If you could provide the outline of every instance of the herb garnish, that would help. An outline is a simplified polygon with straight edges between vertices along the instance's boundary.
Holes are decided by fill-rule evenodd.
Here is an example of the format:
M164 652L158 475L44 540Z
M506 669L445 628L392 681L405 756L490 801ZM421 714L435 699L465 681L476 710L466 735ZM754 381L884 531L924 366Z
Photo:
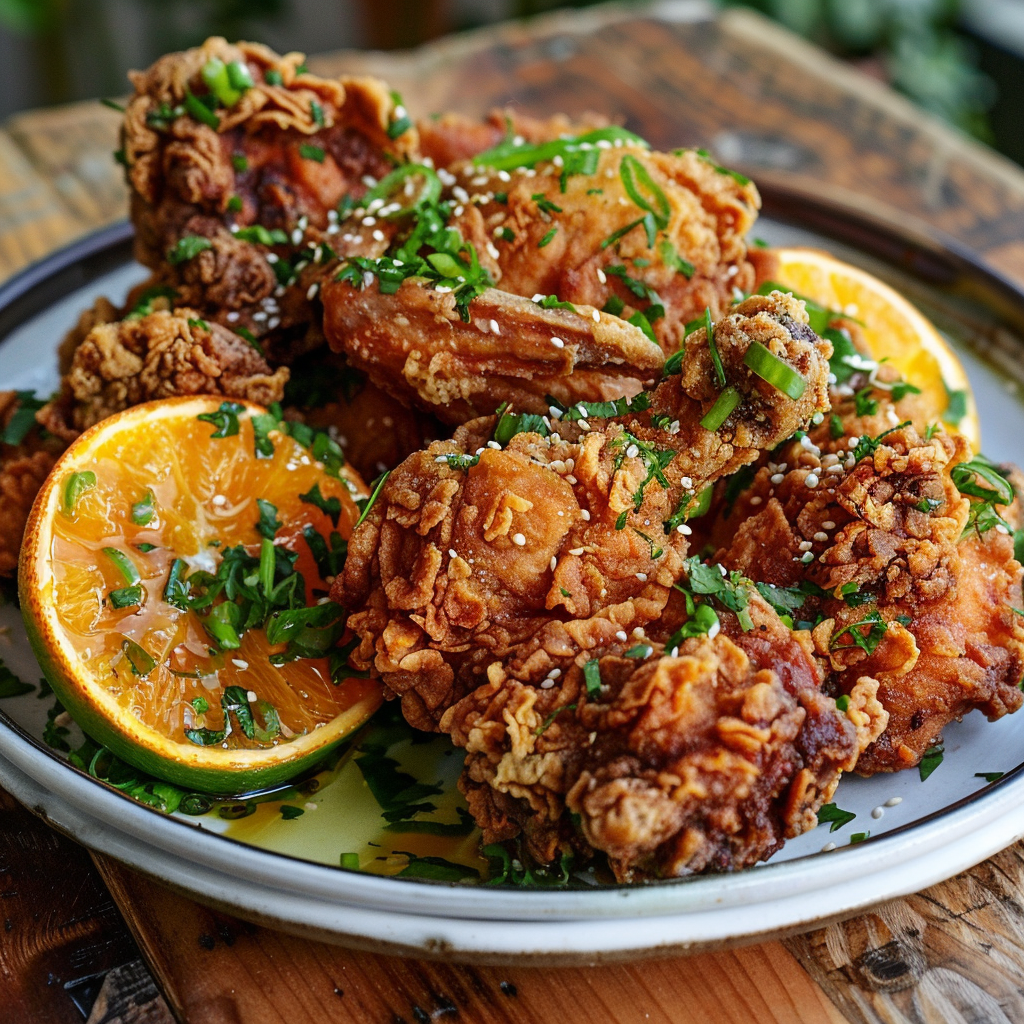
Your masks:
M944 757L944 746L940 743L928 748L925 752L919 765L919 774L922 782L928 778L941 763Z
M817 813L818 824L830 823L829 832L832 833L856 818L856 814L839 808L835 803L827 803L822 806Z
M36 424L35 412L46 404L43 400L38 399L33 391L17 391L16 396L18 403L17 407L0 435L0 443L11 445L20 445L29 432Z
M169 263L175 266L190 260L203 251L212 248L212 242L207 238L196 235L185 235L179 239L167 253L167 259Z
M36 688L31 684L25 683L16 676L5 664L0 658L0 699L15 697L31 692Z
M873 654L887 631L888 625L878 610L874 609L865 615L862 619L841 628L834 632L829 644L829 650L847 650L856 647L861 649L869 655ZM851 643L840 643L842 636L849 636Z

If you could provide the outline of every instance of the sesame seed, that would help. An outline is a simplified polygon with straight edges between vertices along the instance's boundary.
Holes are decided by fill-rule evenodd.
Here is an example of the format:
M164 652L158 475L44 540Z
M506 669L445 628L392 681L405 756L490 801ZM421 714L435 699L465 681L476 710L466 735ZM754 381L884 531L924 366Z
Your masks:
M818 486L819 480L818 476L814 473L808 473L804 481L805 486L812 489Z
M551 343L558 349L563 349L565 344L563 340L557 337L551 337Z
M638 580L642 582L646 582L648 578L646 573L641 572L637 572L635 575Z
M686 524L684 523L677 526L677 532L684 536L688 536L692 534L692 529Z
M583 554L585 549L582 547L578 547L576 548L570 549L569 554L574 556L578 556Z
M526 537L521 533L515 533L512 538L513 543L521 547L526 545Z
M540 688L545 690L553 688L555 684L554 680L549 678L545 678L540 684Z
M770 481L773 485L778 485L782 483L785 479L784 474L780 473L776 473L771 476Z
M588 420L584 419L580 419L578 422L582 430L588 431L592 428Z
M757 506L761 504L763 499L759 496L752 496L749 503L753 506Z
M596 274L600 283L603 284L607 283L607 277L604 271L599 267L596 270Z
M852 450L856 448L859 442L859 438L853 437L848 439L848 448Z
M837 848L835 842L828 842L821 848L821 852L825 853L834 851Z
M498 335L501 333L499 325L495 319L490 319L489 324L490 329L493 334Z
M556 679L560 677L562 673L560 669L556 667L551 669L547 674L547 678L552 679Z
M257 694L253 690L248 690L246 695L247 699L250 703L257 702L258 698Z
M626 451L626 456L630 458L635 458L639 453L639 448L634 444L630 444Z
M801 556L800 561L805 564L808 564L814 560L814 556L812 552L808 551Z
M616 638L622 642L625 642L629 639L627 634L624 630L620 630L615 633Z
M687 476L683 476L680 480L680 484L683 488L688 490L693 488L693 483L692 478Z
M591 515L590 511L585 509L581 509L580 515L584 520L589 522L591 519Z
M500 255L499 251L495 245L489 241L487 243L487 251L490 256L494 259L498 259Z
M448 553L450 558L454 558L458 557L457 553L454 548L449 548L449 549Z
M822 531L817 531L813 536L813 540L817 542L827 542L829 538L828 539L828 534Z
M600 312L595 308L592 312L592 319L596 322L600 322Z
M552 556L550 560L550 569L553 573L557 566L557 556Z
M247 661L240 659L232 659L232 664L242 670L246 670L249 668L249 664Z
M372 233L373 239L379 242L385 241L385 236L383 232L379 229L375 229Z
M834 529L836 525L834 521L826 520L821 525L824 530L830 530Z

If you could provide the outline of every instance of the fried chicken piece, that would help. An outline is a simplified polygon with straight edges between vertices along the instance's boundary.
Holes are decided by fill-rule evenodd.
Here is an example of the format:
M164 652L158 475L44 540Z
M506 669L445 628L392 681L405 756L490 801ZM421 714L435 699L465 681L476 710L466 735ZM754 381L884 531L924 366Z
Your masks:
M0 391L0 576L12 575L16 572L21 542L27 520L36 495L65 446L58 438L45 435L36 424L24 423L18 428L14 418L19 415L23 419L33 411L17 391ZM10 429L14 429L17 443L7 443L2 439Z
M445 713L440 727L468 752L460 784L487 843L505 840L524 832L531 856L547 864L569 847L588 855L588 847L605 852L620 882L742 868L771 856L789 839L817 825L816 811L830 799L842 771L850 770L862 749L885 727L885 713L873 697L878 683L865 677L854 687L847 714L839 713L833 699L821 693L821 673L805 634L792 633L765 602L754 596L748 607L754 628L744 632L733 615L723 614L720 634L686 639L673 654L654 642L626 651L627 643L616 643L566 662L563 672L537 686L511 678L495 663L485 683Z
M775 600L794 605L793 616L813 623L815 648L831 667L830 687L845 692L865 673L879 680L878 698L890 714L889 727L858 761L858 772L893 771L916 765L947 724L977 707L992 720L1018 709L1023 701L1018 685L1024 672L1024 626L1013 608L1020 600L1023 569L1013 556L1013 538L984 517L997 506L967 499L957 485L976 488L965 440L939 432L927 440L906 424L875 436L834 438L820 430L804 443L789 445L758 471L750 487L740 495L716 560L778 590ZM788 589L813 584L810 596ZM875 415L888 421L890 408L881 407ZM850 422L855 430L864 426L863 416Z
M365 179L380 179L397 163L418 156L418 132L396 107L384 83L368 78L324 79L305 72L301 53L279 57L264 46L212 38L200 47L164 56L146 71L130 75L135 91L125 114L123 140L138 261L160 272L161 283L176 290L176 304L200 310L206 318L244 328L286 353L310 348L323 339L318 330L306 337L316 309L305 297L314 280L297 265L319 264L316 253L329 238L338 249L336 205L345 198L359 199L368 189ZM253 84L235 89L227 80L206 84L217 67Z
M504 401L525 412L547 413L549 394L568 404L631 395L660 376L665 356L636 326L584 306L573 310L542 308L528 299L489 288L471 302L469 323L463 320L454 293L434 290L417 281L407 280L392 294L381 294L378 284L356 290L347 280L330 280L323 284L324 328L330 345L366 373L376 385L399 400L434 413L445 422L456 424L493 412Z
M499 144L506 138L517 137L528 143L538 143L579 134L608 125L607 119L599 114L585 113L577 122L558 114L546 120L535 119L512 108L492 110L485 119L479 120L455 113L447 113L435 118L422 119L417 125L422 156L432 161L434 167L447 167L456 162L468 159Z
M250 344L221 325L204 321L194 309L177 308L95 326L75 348L58 396L37 414L40 424L57 436L69 442L88 427L114 413L145 401L179 395L215 394L244 399L265 405L282 399L288 368L273 370Z
M683 373L669 378L623 414L595 425L570 409L551 437L527 431L513 435L504 448L491 440L495 420L479 420L406 460L387 480L366 519L351 537L344 575L336 583L331 596L353 611L348 624L362 638L356 661L376 668L392 691L403 696L403 713L418 728L435 728L444 710L476 685L488 662L504 660L512 672L546 671L584 644L613 643L616 635L657 619L681 570L686 547L685 512L702 488L719 474L731 472L804 425L824 400L830 346L810 332L801 302L779 295L750 297L714 329L727 382L743 399L715 432L699 424L717 400L709 345L702 329L691 336ZM753 374L742 360L753 341L761 341L808 381L801 399L793 401Z
M682 347L686 325L709 308L714 320L724 314L738 294L755 290L756 270L748 258L745 237L756 217L761 201L753 183L725 172L696 151L681 150L671 154L652 152L640 145L605 146L592 173L572 173L548 160L506 173L468 162L451 168L457 180L449 192L459 203L453 223L480 254L491 253L496 286L522 296L551 295L575 304L603 310L610 301L624 319L644 312L664 352L671 353Z

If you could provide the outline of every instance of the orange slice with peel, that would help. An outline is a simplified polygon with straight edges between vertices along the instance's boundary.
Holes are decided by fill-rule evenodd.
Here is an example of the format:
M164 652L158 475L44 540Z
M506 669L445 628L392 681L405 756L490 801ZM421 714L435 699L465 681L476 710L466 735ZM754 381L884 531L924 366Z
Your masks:
M382 702L381 686L348 668L343 610L326 599L331 576L338 571L366 489L327 436L284 424L259 406L207 396L151 402L117 414L86 431L60 458L36 499L26 529L19 571L20 598L30 640L54 692L84 731L130 765L180 786L220 794L238 794L278 784L312 766L370 716Z
M977 451L980 447L980 428L976 407L967 376L959 360L943 337L915 306L892 288L865 271L818 250L802 248L781 248L774 251L779 266L772 276L780 284L828 309L843 313L859 321L873 358L878 361L885 359L900 372L903 379L921 389L923 403L934 421L942 420L947 428L964 434Z

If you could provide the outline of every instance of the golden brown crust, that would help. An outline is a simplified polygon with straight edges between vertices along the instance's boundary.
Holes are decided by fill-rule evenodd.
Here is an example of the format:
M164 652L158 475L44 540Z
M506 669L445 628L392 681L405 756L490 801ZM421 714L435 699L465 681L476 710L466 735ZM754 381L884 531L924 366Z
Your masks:
M178 395L217 394L267 404L281 400L289 372L285 367L274 371L249 343L228 330L202 320L194 309L178 308L172 311L157 311L146 316L95 326L77 347L57 398L40 412L39 418L51 431L69 439L109 415L148 400Z
M667 354L681 348L685 325L709 307L715 320L724 314L736 296L754 290L756 272L747 258L745 238L761 203L753 183L742 184L690 150L667 155L631 145L601 150L595 174L563 176L561 168L552 162L500 173L469 163L452 167L457 182L449 192L459 202L454 222L466 239L474 241L483 261L490 252L497 287L522 296L553 294L566 301L602 310L611 298L624 303L623 318L661 306L665 314L649 317L659 343ZM644 213L627 191L620 169L624 160L634 161L662 193L670 211L655 243L650 241L640 219ZM624 231L613 245L607 240Z
M758 471L750 487L739 496L733 514L715 529L723 544L716 557L730 568L777 587L793 587L809 580L825 595L807 598L798 616L813 621L816 612L822 619L813 632L817 653L829 663L832 687L847 693L862 674L879 680L879 699L890 715L889 727L858 761L859 772L893 771L916 765L947 724L977 707L992 719L1017 709L1023 701L1018 685L1024 672L1024 625L1012 609L1020 598L1022 569L1013 556L1013 539L999 526L982 533L967 526L971 503L956 487L950 471L971 456L965 440L939 432L926 441L909 425L886 431L858 461L849 445L854 438L814 433L815 442L789 445ZM878 633L867 649L848 632L854 626L862 639ZM891 406L883 402L873 417L888 422ZM866 417L852 417L849 428L862 429Z

